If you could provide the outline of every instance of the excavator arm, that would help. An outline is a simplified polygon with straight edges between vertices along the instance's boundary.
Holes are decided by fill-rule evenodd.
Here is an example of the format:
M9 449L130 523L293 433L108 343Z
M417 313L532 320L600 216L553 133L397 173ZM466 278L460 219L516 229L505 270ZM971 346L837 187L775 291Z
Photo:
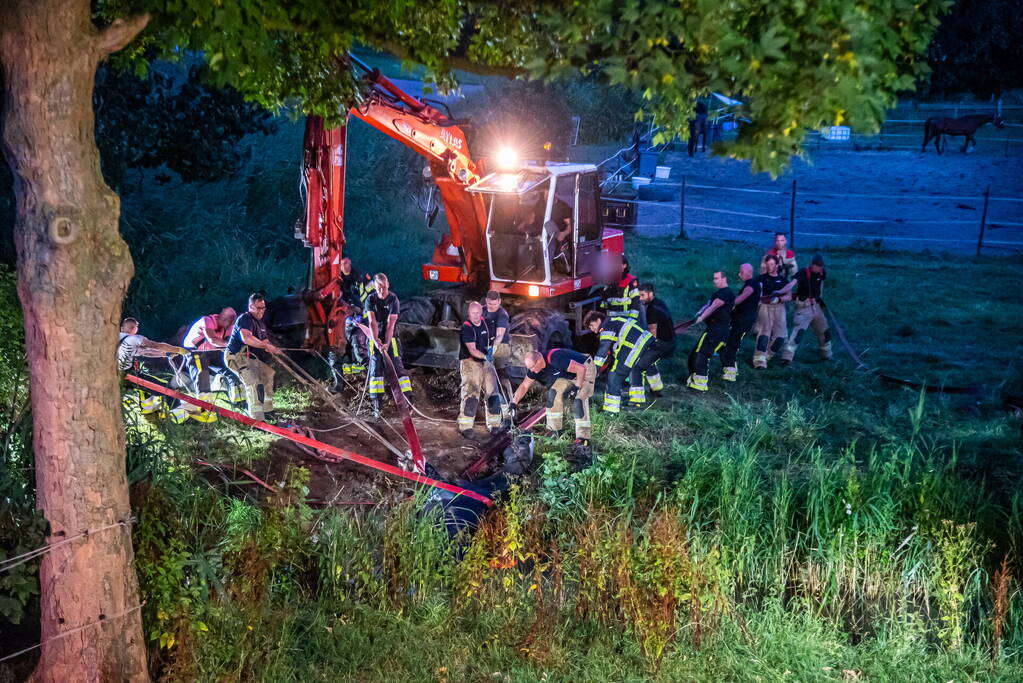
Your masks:
M489 280L489 271L485 236L486 210L482 197L465 190L484 174L481 166L470 157L466 136L449 114L405 92L377 70L369 68L352 58L364 71L368 95L362 104L349 110L348 116L357 118L414 150L427 160L444 207L449 229L436 246L430 263L423 266L424 277L432 281L481 283ZM303 163L304 182L307 195L304 234L298 235L313 252L306 300L309 310L309 346L337 347L343 338L345 308L341 299L340 266L345 238L344 209L345 170L347 163L347 125L328 130L320 117L310 116L306 122Z

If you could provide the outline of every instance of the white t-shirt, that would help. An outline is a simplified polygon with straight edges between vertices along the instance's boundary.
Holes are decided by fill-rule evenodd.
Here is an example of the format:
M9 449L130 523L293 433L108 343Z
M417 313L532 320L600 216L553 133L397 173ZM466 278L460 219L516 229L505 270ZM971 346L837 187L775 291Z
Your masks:
M141 335L131 335L121 332L119 338L119 342L117 350L117 362L119 370L126 371L130 369L135 358L144 343L149 340Z

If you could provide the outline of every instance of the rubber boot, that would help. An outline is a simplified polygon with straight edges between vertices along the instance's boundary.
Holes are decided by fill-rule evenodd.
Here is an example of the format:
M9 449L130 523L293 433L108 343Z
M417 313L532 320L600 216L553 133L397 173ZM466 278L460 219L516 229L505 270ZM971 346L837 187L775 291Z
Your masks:
M372 414L372 419L375 421L381 421L381 403L379 398L371 398Z

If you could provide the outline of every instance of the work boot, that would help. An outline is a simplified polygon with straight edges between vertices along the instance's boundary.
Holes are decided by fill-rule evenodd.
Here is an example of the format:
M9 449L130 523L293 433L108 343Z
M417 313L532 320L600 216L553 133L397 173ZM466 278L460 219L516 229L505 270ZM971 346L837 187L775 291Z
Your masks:
M577 438L573 443L570 451L565 460L571 465L574 471L578 471L586 468L592 465L593 460L592 453L588 440Z
M381 404L379 399L374 398L371 400L372 412L372 417L373 421L381 421Z
M708 391L708 377L693 374L688 378L686 386L691 389L704 392Z
M786 367L791 365L792 361L789 359L782 358L780 362L781 365Z
M734 382L737 380L737 368L733 366L731 367L724 367L722 379L725 381Z
M475 441L476 439L476 435L473 429L469 427L469 429L460 430L459 433L464 439Z

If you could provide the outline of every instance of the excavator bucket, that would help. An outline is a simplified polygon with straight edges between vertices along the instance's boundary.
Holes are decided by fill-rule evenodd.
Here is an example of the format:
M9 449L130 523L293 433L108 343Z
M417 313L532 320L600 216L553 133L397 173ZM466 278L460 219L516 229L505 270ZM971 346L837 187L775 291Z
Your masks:
M404 362L409 365L446 369L457 369L459 362L458 356L460 344L458 327L437 325L426 326L398 323L398 332L402 345ZM509 334L511 349L510 370L512 375L519 376L524 375L524 357L526 353L539 347L540 343L539 336L532 334Z

